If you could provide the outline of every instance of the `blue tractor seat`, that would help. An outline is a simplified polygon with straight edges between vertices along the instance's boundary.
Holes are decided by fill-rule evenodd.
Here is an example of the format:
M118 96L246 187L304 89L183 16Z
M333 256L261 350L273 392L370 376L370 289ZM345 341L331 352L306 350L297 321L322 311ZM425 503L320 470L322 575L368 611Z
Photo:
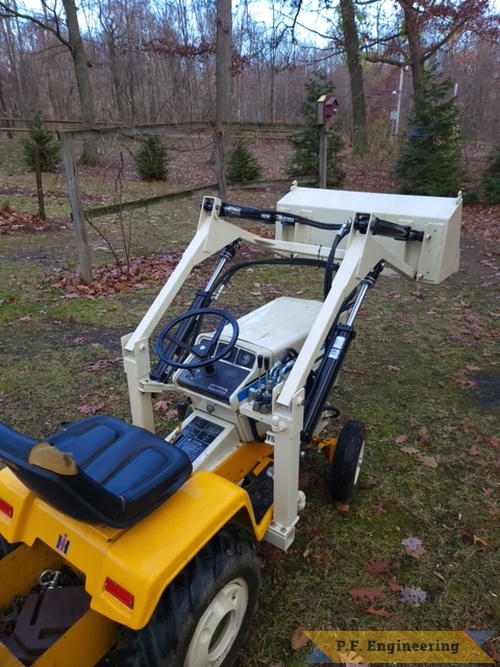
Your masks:
M59 474L28 462L31 451L38 442L15 431L0 422L0 458L31 491L61 512L82 522L107 525L118 528L127 528L146 516L159 506L187 480L192 471L192 465L186 453L146 430L107 416L94 416L70 425L45 441L76 462L76 474Z

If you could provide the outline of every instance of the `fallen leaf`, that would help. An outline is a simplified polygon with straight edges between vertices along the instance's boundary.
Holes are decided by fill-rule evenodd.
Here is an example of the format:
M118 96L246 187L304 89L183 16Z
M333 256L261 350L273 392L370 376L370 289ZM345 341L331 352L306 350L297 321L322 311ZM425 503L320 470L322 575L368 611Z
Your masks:
M291 639L291 646L292 650L298 650L306 646L310 641L304 631L304 628L300 627L293 632Z
M423 465L427 466L431 468L437 468L438 464L433 457L427 456L425 456L420 453L415 458Z
M387 610L383 609L376 609L372 606L371 606L365 610L365 613L375 616L380 617L389 618L392 616Z
M77 412L80 414L85 415L93 415L95 414L104 407L104 403L97 403L99 404L91 405L85 404L77 408Z
M399 592L402 590L402 586L396 582L396 577L394 576L387 580L387 584L392 592Z
M474 546L479 546L489 547L488 543L484 540L475 535L471 530L467 528L463 532L462 536L464 540L470 543Z
M350 508L349 504L339 502L335 502L334 505L335 509L339 512L344 514L349 513L350 509Z
M90 366L88 370L92 372L100 372L108 369L109 366L113 364L121 363L122 359L121 357L116 357L114 358L104 358L100 359Z
M305 527L305 532L307 535L309 539L313 539L322 535L322 531L318 529L313 527L309 526Z
M423 548L421 540L417 538L409 537L402 541L401 540L401 545L404 547L405 553L413 558L418 559L427 552Z
M483 495L488 498L492 497L494 494L494 490L490 488L486 488L488 489L483 488Z
M279 561L282 551L269 543L265 542L260 545L259 551L259 555L261 559L264 564L273 564Z
M401 447L400 450L403 453L413 455L418 454L420 453L418 449L414 447Z
M494 646L492 640L488 641L487 646L489 654L491 657L495 662L495 663L500 664L500 652L497 652Z
M406 435L399 435L401 436L397 436L395 439L396 444L401 445L405 444L408 440L408 436Z
M332 550L327 548L320 548L314 555L314 559L318 565L330 565L333 561Z
M387 511L382 503L376 503L374 506L374 511L375 515L380 517L381 516L387 512Z
M379 480L375 479L377 478L370 477L365 480L360 484L360 488L364 490L369 490L375 488L379 485Z
M364 602L368 602L372 604L379 599L384 599L386 596L384 592L379 589L360 586L353 588L348 591L352 598L357 601Z
M155 411L165 411L169 409L170 405L170 401L166 398L162 397L164 398L159 398L155 403L153 409Z
M73 340L72 342L77 345L82 345L84 341L84 338L82 337L78 337L74 339Z
M466 450L469 456L473 456L472 457L480 455L480 451L474 446L472 446L467 450Z
M474 388L474 387L476 383L475 382L465 378L456 378L454 381L457 385L463 388Z
M379 560L374 557L368 564L367 569L368 574L380 574L385 572L390 566L390 560L388 559Z
M418 444L420 444L425 446L429 446L431 444L431 440L427 429L424 425L423 427L421 427L419 431Z

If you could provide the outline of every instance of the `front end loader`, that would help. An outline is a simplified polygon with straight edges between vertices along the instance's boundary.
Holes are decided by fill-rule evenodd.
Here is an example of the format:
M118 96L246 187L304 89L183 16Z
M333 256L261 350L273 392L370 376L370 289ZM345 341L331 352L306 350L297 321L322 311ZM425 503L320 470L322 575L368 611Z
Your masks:
M438 284L458 269L461 199L401 196L300 188L296 186L270 211L231 204L214 197L203 198L197 232L176 267L135 331L121 339L131 407L132 424L99 414L61 428L59 432L38 441L0 424L0 534L0 667L88 667L114 664L123 667L231 667L244 640L256 607L260 581L256 544L264 539L284 551L292 544L305 496L299 488L299 466L305 449L323 450L329 461L328 485L333 500L349 501L358 480L365 448L365 428L361 422L349 419L335 439L329 425L339 412L328 403L355 333L355 320L368 293L383 272L396 273L411 279ZM221 307L226 289L238 272L269 265L294 274L298 267L323 272L322 285L317 299L274 294L263 306L244 308L252 300L241 294L235 314ZM178 394L178 425L165 437L156 432L153 407L154 397L167 391ZM181 313L176 299L200 263L212 268L209 280L196 290L187 308ZM246 229L241 222L275 226L274 239ZM254 248L238 262L243 248Z

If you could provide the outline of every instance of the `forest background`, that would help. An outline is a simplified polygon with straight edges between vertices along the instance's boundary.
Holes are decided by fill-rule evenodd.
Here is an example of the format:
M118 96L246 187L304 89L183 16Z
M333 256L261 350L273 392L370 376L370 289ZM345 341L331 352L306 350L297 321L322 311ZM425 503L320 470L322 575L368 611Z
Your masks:
M256 123L301 123L306 84L319 68L334 86L339 105L336 128L362 151L368 150L362 127L367 127L367 142L382 144L385 137L406 130L405 120L424 66L431 64L450 82L458 104L461 145L466 149L496 145L500 132L500 71L498 15L487 0L426 0L414 3L404 0L389 3L378 0L352 0L279 3L245 2L232 7L229 1L199 0L157 3L146 0L107 0L97 3L86 0L77 6L74 0L32 2L28 8L15 0L0 1L0 110L5 126L16 126L16 119L32 119L36 111L47 121L83 121L88 124L135 125L213 120L216 115L216 62L225 56L217 41L217 27L224 13L230 13L231 64L222 64L223 80L229 72L230 81L225 94L223 120Z

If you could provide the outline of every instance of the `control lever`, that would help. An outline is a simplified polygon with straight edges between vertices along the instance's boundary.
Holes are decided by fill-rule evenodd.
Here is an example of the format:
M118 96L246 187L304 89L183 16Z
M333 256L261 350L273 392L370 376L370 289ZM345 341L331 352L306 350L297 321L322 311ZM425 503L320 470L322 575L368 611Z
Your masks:
M262 385L262 372L263 364L264 360L263 355L259 354L257 357L258 381L258 388L256 392L254 397L254 401L252 407L253 410L258 412L260 408L262 401L263 394Z
M270 391L269 379L270 361L270 357L264 357L265 381L265 389L262 395L262 399L261 404L259 410L261 414L270 414L272 407L272 395Z

